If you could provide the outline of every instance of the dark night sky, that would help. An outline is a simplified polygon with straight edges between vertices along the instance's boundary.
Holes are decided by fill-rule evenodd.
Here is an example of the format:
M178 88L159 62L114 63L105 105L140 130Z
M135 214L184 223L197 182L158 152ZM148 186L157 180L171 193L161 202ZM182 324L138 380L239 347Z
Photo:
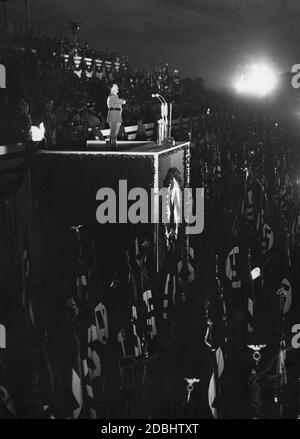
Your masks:
M209 86L229 86L234 74L246 61L260 59L269 61L280 71L290 70L292 64L300 62L300 1L296 0L31 0L31 13L33 30L39 21L41 31L60 37L68 31L68 22L75 19L82 22L80 36L82 40L88 39L90 47L103 48L129 54L132 66L146 66L161 65L168 61L172 68L178 68L182 76L201 76ZM25 2L21 0L7 0L10 21L25 22Z

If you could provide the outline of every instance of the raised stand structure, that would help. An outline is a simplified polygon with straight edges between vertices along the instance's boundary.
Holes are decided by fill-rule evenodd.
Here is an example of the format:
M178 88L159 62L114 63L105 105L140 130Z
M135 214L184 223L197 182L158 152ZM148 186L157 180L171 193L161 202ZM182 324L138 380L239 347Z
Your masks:
M157 190L170 184L170 178L173 174L182 188L189 186L190 152L189 142L178 142L174 146L166 147L159 146L151 142L118 142L118 151L110 151L105 142L97 141L92 141L87 144L88 151L41 151L38 156L34 175L36 195L40 206L43 223L47 225L47 230L60 230L76 224L84 224L98 233L110 235L113 241L122 242L125 248L130 237L132 228L136 227L143 230L152 242L155 255L155 262L157 271L161 270L164 259L164 225L160 222L159 213L159 200L155 201L153 208L153 220L151 224L141 224L133 225L129 223L118 224L99 224L96 219L96 210L100 203L96 198L97 191L102 188L112 188L116 192L118 206L119 180L126 180L128 193L132 188L144 188L147 192L151 201L151 189ZM53 240L57 236L54 232Z

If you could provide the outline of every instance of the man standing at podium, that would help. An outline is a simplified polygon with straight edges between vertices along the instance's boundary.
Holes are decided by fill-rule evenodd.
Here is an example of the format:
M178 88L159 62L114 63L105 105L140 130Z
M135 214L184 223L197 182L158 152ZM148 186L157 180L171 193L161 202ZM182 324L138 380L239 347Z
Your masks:
M107 100L108 111L107 120L110 127L110 144L114 150L116 149L117 141L117 137L122 121L122 107L126 102L125 100L118 97L118 93L119 89L117 84L113 84L111 88L111 92Z

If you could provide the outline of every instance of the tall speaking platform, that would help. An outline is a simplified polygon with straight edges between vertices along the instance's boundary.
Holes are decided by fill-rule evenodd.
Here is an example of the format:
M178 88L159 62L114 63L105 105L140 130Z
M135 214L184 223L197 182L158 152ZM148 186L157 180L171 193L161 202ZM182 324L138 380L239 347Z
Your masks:
M151 191L158 191L164 187L172 191L174 186L182 189L188 187L190 183L190 142L166 142L161 145L151 142L118 142L118 150L110 150L105 141L88 141L86 151L40 151L37 157L33 176L35 195L39 204L42 224L52 244L63 235L63 230L78 225L85 225L95 233L106 237L111 246L116 245L125 248L128 244L133 228L148 237L152 248L157 272L161 269L164 261L165 247L164 243L166 226L160 219L160 200L158 199L149 207L152 211L152 220L147 224L133 224L129 222L120 223L117 219L116 223L99 224L96 217L96 212L100 202L96 200L99 189L104 188L109 188L113 190L118 201L120 181L125 181L128 193L135 188L144 188L148 195L149 203L151 199ZM184 249L184 227L181 223L178 228L178 239L183 242L178 246ZM170 208L170 223L175 220ZM54 246L59 249L59 244ZM179 208L183 206L174 206Z

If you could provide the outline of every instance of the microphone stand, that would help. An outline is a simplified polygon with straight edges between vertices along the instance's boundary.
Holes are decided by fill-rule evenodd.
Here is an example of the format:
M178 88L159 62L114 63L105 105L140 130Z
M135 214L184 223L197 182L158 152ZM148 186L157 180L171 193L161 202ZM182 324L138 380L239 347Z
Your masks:
M158 144L161 145L163 140L168 136L168 105L164 97L159 94L152 94L153 99L154 97L158 98L161 104L161 110L162 128L162 132L159 128Z

